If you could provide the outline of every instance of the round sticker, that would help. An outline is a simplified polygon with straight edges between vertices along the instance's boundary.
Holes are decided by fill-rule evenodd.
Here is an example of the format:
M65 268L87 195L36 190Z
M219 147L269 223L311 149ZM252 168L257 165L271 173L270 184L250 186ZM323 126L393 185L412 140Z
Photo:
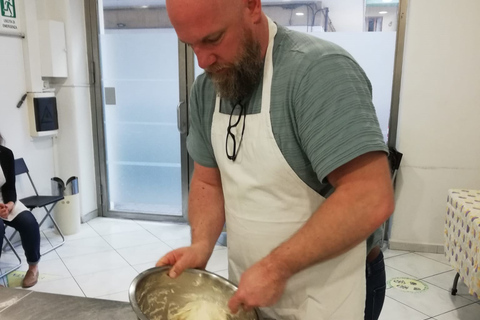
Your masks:
M392 278L389 282L390 286L397 289L405 292L409 292L413 293L422 292L428 289L428 285L421 281L407 278L400 277L398 278Z

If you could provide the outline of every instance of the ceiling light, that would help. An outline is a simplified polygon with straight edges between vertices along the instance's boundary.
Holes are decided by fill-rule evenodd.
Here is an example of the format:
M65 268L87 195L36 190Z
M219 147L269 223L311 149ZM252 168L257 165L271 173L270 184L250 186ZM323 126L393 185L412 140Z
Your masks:
M304 16L304 13L302 12L297 12L296 15L299 16Z
M385 3L392 2L392 0L381 0Z
M379 14L386 14L389 12L385 11L380 11Z
M148 8L150 6L146 5L142 5L144 6L141 6L141 8Z

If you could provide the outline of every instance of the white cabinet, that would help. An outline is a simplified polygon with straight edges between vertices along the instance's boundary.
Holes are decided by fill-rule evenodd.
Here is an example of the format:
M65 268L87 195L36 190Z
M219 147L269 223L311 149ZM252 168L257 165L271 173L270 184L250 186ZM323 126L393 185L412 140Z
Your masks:
M39 39L41 62L41 73L42 77L68 77L67 62L67 55L64 23L62 22L50 20L38 20L39 32Z

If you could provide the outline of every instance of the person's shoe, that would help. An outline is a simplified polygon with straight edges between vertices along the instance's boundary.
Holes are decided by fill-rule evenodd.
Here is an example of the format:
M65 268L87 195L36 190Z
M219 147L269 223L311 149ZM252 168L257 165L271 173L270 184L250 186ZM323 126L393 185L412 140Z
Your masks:
M34 286L38 281L39 272L38 271L35 275L32 271L28 270L23 280L22 285L23 288L28 288Z

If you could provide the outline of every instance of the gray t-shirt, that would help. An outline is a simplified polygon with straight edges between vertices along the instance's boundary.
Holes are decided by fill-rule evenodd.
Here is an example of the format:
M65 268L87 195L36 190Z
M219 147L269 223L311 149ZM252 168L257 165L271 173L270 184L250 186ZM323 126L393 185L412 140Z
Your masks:
M273 72L270 116L275 140L287 162L298 176L310 187L324 196L328 196L332 189L327 180L328 174L342 165L363 154L373 151L388 151L383 139L372 101L372 90L370 82L362 69L346 51L333 43L278 26L273 52ZM202 74L196 80L191 93L189 116L190 124L187 146L190 156L202 166L211 167L217 166L211 142L211 127L216 95L212 82L206 74ZM261 82L250 96L242 102L247 108L246 126L244 131L248 131L248 114L260 113L262 89ZM220 112L229 114L234 103L222 100Z

